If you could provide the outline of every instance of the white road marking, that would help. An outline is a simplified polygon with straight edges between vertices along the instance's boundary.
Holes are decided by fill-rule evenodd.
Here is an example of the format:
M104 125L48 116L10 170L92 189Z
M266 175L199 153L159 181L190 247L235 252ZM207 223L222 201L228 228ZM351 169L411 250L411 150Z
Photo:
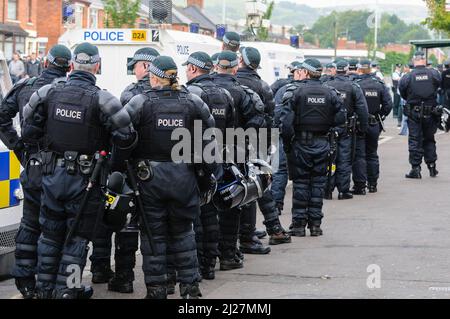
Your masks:
M395 137L389 136L383 136L381 140L379 141L379 145L383 144L393 139Z

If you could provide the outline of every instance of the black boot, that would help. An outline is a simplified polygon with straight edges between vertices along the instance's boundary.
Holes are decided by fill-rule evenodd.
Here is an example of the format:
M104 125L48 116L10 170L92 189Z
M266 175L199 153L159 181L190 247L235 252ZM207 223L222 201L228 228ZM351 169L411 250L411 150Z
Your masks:
M322 236L323 234L323 232L321 228L320 229L321 221L322 220L310 220L308 223L308 227L310 230L310 235L313 237Z
M35 294L37 299L53 299L53 290L43 289L37 289Z
M267 232L263 230L257 230L259 229L255 230L254 235L258 237L260 239L261 239L267 236Z
M175 272L171 272L173 273L168 273L167 278L167 295L171 295L175 294L175 289L177 281L177 277Z
M208 258L204 257L200 259L200 270L202 278L207 280L211 280L215 279L215 272L216 258Z
M284 230L282 226L278 224L278 225L273 226L267 228L268 232L270 236L269 241L269 245L275 245L287 243L291 243L291 236Z
M415 179L420 179L422 178L421 173L421 167L419 166L413 166L411 170L408 174L405 175L406 178Z
M333 193L329 191L326 191L324 195L324 199L327 200L332 200L333 198Z
M369 193L376 193L377 191L377 183L369 183L368 186Z
M24 300L25 299L32 299L35 295L35 287L36 283L34 275L33 277L19 277L15 278L15 283L17 288L22 295Z
M240 244L239 249L245 254L266 254L270 253L271 249L270 247L266 246L260 241L258 237L254 236L242 235L240 237Z
M222 256L220 258L220 270L224 271L236 269L243 268L243 261L237 254L236 250L234 249L226 249L228 250L222 252Z
M347 192L340 192L338 196L338 199L341 200L353 199L353 194L349 191L345 191Z
M437 171L435 163L430 163L428 164L427 165L430 173L430 177L435 177L437 176L439 172Z
M350 191L354 194L352 195L366 195L366 185L363 183L359 183L354 185L352 190Z
M91 278L92 283L97 284L99 284L108 283L110 279L114 277L114 272L112 271L110 266L109 263L103 263L96 265L92 266L91 270L92 274L92 280Z
M236 250L235 257L243 261L244 261L245 257L244 255L239 248L236 248Z
M116 273L113 278L109 280L108 286L108 290L111 291L122 293L132 293L134 292L133 285L134 276L132 272L116 272Z
M65 289L59 289L54 291L54 299L89 299L92 297L93 293L94 292L92 287L88 286L81 286L81 288Z
M277 212L278 210L279 215L281 215L284 207L284 204L282 203L277 203L276 206Z
M289 230L290 228L289 233L291 236L300 237L305 237L306 235L306 233L305 228L307 224L307 220L305 219L301 219L299 220L294 220L292 224L290 225Z
M184 299L198 299L202 296L198 283L188 284L184 284L180 283L180 296Z
M153 286L151 285L147 285L147 293L145 297L145 299L167 299L167 289L165 285L157 285Z

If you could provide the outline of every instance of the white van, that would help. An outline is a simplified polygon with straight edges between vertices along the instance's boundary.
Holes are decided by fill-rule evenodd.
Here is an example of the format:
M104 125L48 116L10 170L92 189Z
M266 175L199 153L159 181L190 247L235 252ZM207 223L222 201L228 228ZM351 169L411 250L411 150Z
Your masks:
M14 153L8 150L4 144L0 141L0 277L8 276L11 268L14 262L15 238L19 225L22 214L21 203L22 198L19 178L20 176L20 165ZM2 99L12 87L12 83L4 54L0 50L0 93ZM17 118L14 123L18 128L19 124Z

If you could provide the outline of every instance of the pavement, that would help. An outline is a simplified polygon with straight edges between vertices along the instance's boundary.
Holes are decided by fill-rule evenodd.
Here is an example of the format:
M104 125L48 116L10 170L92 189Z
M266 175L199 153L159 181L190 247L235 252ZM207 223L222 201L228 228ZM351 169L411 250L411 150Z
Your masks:
M292 243L273 246L270 255L245 255L245 265L243 269L224 272L217 270L215 280L201 282L201 288L204 298L232 298L236 299L261 298L450 298L450 273L449 269L450 241L450 195L450 165L450 134L437 134L439 176L433 179L428 176L428 170L423 166L423 180L406 180L403 175L409 171L407 144L407 137L399 135L394 120L388 119L387 132L383 134L379 151L381 162L381 176L377 193L356 197L352 200L338 201L336 192L332 201L325 201L324 208L325 217L323 225L324 237L292 237ZM94 297L100 299L141 298L145 296L140 254L136 270L135 293L128 295L108 292L105 285L94 285L95 292ZM0 298L19 298L12 279L0 282ZM281 217L282 224L287 228L291 219L292 188L289 184L285 205L285 209ZM84 283L90 282L90 274L86 269ZM258 227L263 228L262 221L259 215ZM178 290L173 298L179 298ZM267 243L268 238L262 240Z

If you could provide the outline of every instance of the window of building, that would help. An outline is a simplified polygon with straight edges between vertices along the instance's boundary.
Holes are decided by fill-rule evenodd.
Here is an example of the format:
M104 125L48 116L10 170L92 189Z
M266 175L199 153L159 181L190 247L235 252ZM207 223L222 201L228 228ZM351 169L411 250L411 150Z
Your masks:
M83 26L83 6L77 5L75 7L75 22L74 22L76 27L78 28L82 28Z
M17 0L8 0L7 11L7 18L11 20L17 20Z
M15 51L20 53L23 54L25 53L25 37L15 37Z
M98 9L90 8L89 9L89 28L98 28Z
M33 0L28 0L28 22L31 23L32 23L32 8L33 10L32 4Z

